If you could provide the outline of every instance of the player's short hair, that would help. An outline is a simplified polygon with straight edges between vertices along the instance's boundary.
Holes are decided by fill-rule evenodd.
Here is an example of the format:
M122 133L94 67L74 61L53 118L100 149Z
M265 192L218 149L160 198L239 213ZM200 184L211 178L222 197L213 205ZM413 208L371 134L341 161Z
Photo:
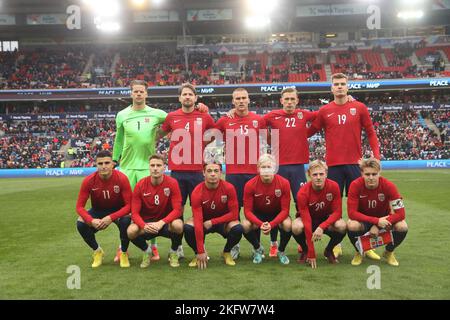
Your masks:
M276 165L277 162L274 156L266 153L266 154L261 155L257 163L257 167L260 167L263 163L270 162L275 165Z
M244 91L248 93L248 91L244 88L241 87L234 89L232 93L233 96L235 92L240 92Z
M319 160L315 160L311 162L310 161L309 166L307 172L310 177L312 171L317 168L321 168L325 169L326 172L328 172L328 167L324 161Z
M158 154L154 154L150 156L148 160L149 162L153 159L161 160L164 164L165 162L164 157L162 155Z
M297 92L296 88L290 87L286 87L288 88L284 88L281 92L281 97L286 93L295 93L298 98L298 90Z
M130 82L130 89L133 90L133 86L137 85L141 85L145 87L146 91L147 90L148 86L147 82L143 80L139 80L135 79Z
M99 158L109 157L112 158L112 155L110 151L106 150L101 150L101 151L97 153L96 157L96 161Z
M222 164L219 162L215 161L212 161L208 162L204 162L203 165L203 171L207 170L206 169L206 166L211 165L211 164L218 165L221 172L222 170Z
M346 79L348 82L348 77L343 73L336 73L331 76L331 81L333 81L335 79Z
M195 95L197 95L197 92L194 86L190 83L184 83L179 87L178 91L178 95L182 95L181 94L183 90L183 89L187 88L191 90L194 94Z
M381 171L381 162L377 159L373 157L370 158L359 160L359 166L362 173L365 168L372 168L378 171Z

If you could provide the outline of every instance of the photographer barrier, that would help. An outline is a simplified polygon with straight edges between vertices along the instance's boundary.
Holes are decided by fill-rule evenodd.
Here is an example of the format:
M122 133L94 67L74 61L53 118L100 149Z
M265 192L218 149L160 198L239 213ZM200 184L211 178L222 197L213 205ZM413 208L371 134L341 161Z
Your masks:
M87 168L57 168L35 169L0 169L0 178L16 178L39 177L61 177L82 176L86 176L96 171L95 167L91 167ZM441 160L404 160L382 161L382 170L405 169L441 169L450 168L450 159L443 159ZM223 172L226 173L226 169L224 165ZM308 168L306 164L305 169ZM171 172L166 172L167 174Z

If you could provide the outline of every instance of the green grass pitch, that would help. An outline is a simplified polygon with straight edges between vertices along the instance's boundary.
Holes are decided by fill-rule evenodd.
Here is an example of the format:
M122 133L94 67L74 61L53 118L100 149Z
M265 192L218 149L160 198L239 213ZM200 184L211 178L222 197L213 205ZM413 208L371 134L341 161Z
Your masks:
M286 266L281 265L277 259L265 259L261 265L254 265L251 261L251 247L245 239L241 239L241 255L235 267L224 266L220 253L225 241L218 235L207 235L206 244L211 259L207 270L201 271L189 268L187 264L194 255L183 239L186 258L180 268L170 268L167 261L168 239L158 238L159 248L162 259L143 270L139 268L142 254L134 245L130 243L130 255L131 269L122 269L112 261L119 242L117 226L111 225L107 230L97 234L98 241L106 253L104 264L94 271L91 267L91 251L81 238L76 229L75 203L82 178L0 179L0 299L284 299L450 299L450 258L449 254L450 234L450 169L420 171L386 171L383 175L396 183L405 201L406 217L410 230L405 240L395 253L401 265L397 268L389 266L383 260L375 262L365 259L361 266L355 267L349 265L354 252L347 237L343 242L344 254L338 265L328 265L322 255L318 255L318 270L313 270L306 266L297 264L296 243L292 237L286 252L292 262ZM69 276L66 269L72 265L79 266L81 271L81 289L68 289L66 283ZM367 289L367 281L371 274L367 270L370 265L380 266L381 289ZM328 237L316 246L318 254L322 253ZM268 249L269 236L262 236L263 245ZM189 217L191 213L188 208L185 217ZM344 219L348 218L344 206Z

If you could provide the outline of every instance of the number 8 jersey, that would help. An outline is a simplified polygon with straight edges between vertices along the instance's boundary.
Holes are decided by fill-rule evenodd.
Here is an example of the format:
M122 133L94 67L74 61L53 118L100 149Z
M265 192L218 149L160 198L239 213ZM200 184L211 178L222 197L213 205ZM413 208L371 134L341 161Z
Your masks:
M177 218L181 217L181 193L177 181L173 178L164 174L162 183L156 186L152 184L150 176L140 180L137 184L133 192L131 209L132 215L132 219L140 228L144 228L146 222L156 222L162 219L165 223L169 223Z

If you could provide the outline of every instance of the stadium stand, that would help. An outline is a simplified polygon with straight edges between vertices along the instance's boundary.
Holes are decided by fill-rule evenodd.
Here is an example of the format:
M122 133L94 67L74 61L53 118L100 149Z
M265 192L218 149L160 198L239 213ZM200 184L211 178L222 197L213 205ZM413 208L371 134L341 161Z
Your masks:
M66 166L75 167L88 167L93 165L96 153L103 149L112 150L114 140L115 124L114 119L92 120L75 120L6 121L0 122L0 136L2 148L2 154L0 160L0 168L37 168L60 167L62 161L66 161ZM403 110L401 111L372 111L371 115L381 146L382 160L444 159L449 157L448 147L450 143L448 132L448 122L450 111L415 111ZM311 159L323 159L325 150L323 135L315 135L310 140ZM157 151L167 156L169 141L165 139L157 144ZM429 119L438 129L438 133L419 120L424 118ZM264 113L271 110L261 106L257 112ZM68 152L67 143L72 147L72 153ZM364 154L368 155L371 151L364 149ZM225 104L222 113L229 109ZM406 98L393 98L399 101ZM276 106L276 102L272 102L272 106ZM216 118L221 114L213 114Z
M124 45L87 47L82 45L63 47L58 49L28 48L18 51L0 53L0 89L74 88L79 87L118 87L127 86L132 79L141 79L147 81L150 86L159 86L176 85L186 81L199 85L238 83L283 82L327 81L326 64L322 60L320 50L291 52L287 51L258 53L251 50L246 54L209 53L193 51L189 53L189 69L186 70L183 51L174 46L149 44L132 44ZM407 42L389 47L374 46L368 49L350 47L346 50L330 51L328 59L332 73L343 72L353 79L386 79L420 77L435 77L446 74L443 54L449 59L450 49L448 45L426 47L422 44L412 44ZM414 54L420 62L420 66L411 62Z

